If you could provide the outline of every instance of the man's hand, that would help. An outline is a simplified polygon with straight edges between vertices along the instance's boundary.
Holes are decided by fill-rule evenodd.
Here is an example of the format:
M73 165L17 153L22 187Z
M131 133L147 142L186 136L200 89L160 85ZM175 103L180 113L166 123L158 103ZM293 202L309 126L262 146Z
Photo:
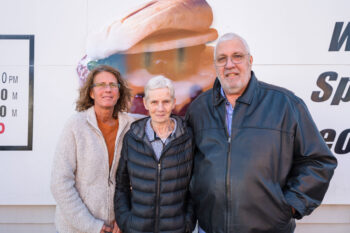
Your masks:
M296 211L292 206L291 209L292 207L292 213L294 217Z

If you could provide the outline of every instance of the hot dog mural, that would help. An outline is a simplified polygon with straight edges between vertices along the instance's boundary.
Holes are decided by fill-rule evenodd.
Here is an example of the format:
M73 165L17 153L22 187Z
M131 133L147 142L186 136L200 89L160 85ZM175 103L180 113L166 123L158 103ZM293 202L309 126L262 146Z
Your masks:
M218 36L216 29L210 27L213 20L212 9L205 0L171 0L167 1L157 0L146 3L130 12L89 35L87 41L86 55L79 61L77 68L80 84L84 82L90 70L100 64L110 65L118 69L131 86L133 98L130 110L133 113L148 114L142 105L143 90L144 86L149 79L158 75L164 75L174 82L177 104L174 112L180 115L184 115L190 102L202 92L210 88L216 76L213 61L214 48L206 43L216 40Z

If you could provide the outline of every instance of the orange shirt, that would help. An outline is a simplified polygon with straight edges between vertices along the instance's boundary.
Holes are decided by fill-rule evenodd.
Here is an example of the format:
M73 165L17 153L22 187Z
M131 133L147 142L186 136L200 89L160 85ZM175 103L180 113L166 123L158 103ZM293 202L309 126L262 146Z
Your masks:
M119 124L118 119L115 119L115 124L112 126L111 127L110 125L97 120L98 126L102 133L104 137L107 147L108 151L109 163L109 168L111 168L113 162L115 146L115 142L118 130Z

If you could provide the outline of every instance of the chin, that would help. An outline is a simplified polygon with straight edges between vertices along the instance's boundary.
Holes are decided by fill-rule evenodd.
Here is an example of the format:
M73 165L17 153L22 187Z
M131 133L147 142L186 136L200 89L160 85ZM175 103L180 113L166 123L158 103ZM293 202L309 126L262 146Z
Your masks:
M158 123L163 123L167 121L167 118L154 118L153 120Z
M105 107L110 107L108 108L113 107L116 105L116 102L109 102L104 104Z

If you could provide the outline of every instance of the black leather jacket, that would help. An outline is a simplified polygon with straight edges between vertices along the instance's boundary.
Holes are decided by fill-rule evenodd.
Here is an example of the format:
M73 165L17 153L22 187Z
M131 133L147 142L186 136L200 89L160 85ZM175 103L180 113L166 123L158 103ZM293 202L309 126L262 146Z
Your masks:
M330 151L317 129L303 101L288 90L258 81L252 71L251 79L245 92L237 99L232 120L231 138L227 132L225 121L225 99L220 93L220 81L216 80L213 88L199 96L191 105L187 113L187 120L193 129L196 148L193 176L190 187L199 224L208 233L289 233L294 231L295 225L294 218L300 218L311 213L321 202L325 194L337 163L335 158ZM295 208L296 214L292 216L291 206Z
M194 225L194 221L191 209L187 202L189 185L193 164L193 139L191 131L186 127L185 123L180 117L172 116L177 122L177 127L175 131L174 137L163 149L159 162L149 141L145 132L145 126L149 117L134 122L124 137L123 146L117 172L116 181L116 191L114 200L116 221L123 233L135 232L164 232L181 233L193 231Z

